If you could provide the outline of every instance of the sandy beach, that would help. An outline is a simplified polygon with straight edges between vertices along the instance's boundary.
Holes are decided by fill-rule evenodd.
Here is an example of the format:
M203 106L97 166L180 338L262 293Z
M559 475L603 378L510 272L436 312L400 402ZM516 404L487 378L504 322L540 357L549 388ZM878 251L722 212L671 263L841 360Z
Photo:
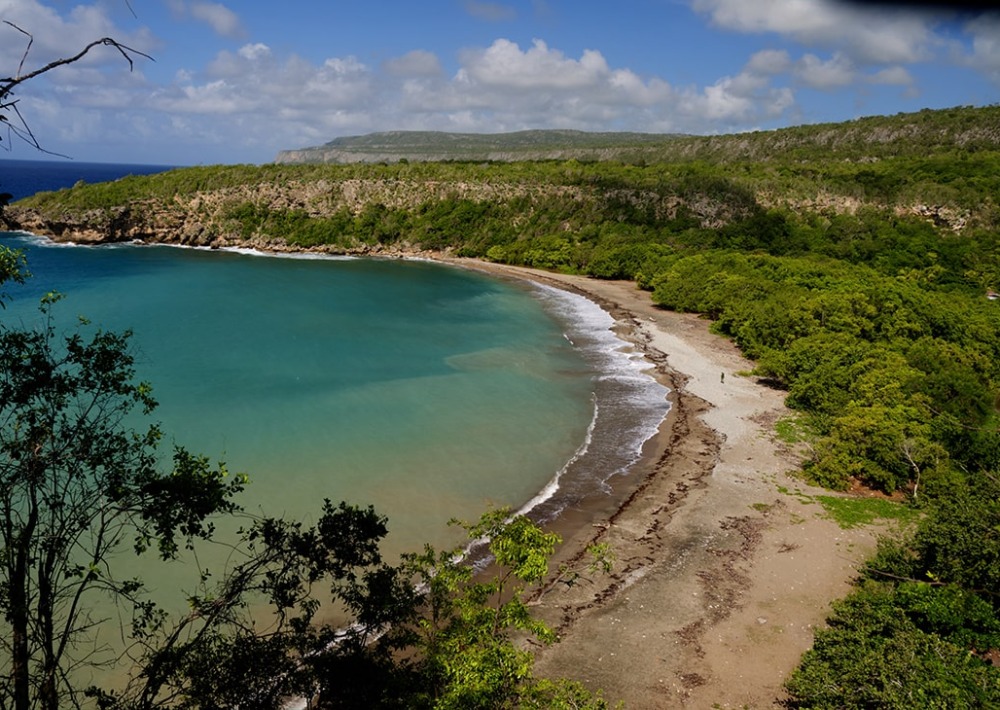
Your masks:
M788 414L781 391L767 387L748 374L753 367L728 340L711 333L707 319L661 310L632 282L599 280L422 253L415 255L515 279L531 280L580 293L611 313L623 345L644 353L653 375L670 389L671 410L657 434L647 442L642 461L627 475L611 479L612 491L596 491L563 514L550 526L564 538L552 565L585 572L572 586L554 580L531 600L537 615L557 631L560 642L537 650L536 674L578 680L628 709L783 708L783 685L829 613L831 601L847 595L859 564L875 550L876 528L841 529L813 498L830 492L810 487L797 477L799 456L775 438L774 423ZM586 573L588 545L607 543L615 559L610 575Z
M812 497L825 491L811 488L796 477L797 456L774 437L774 422L787 414L782 392L762 385L746 373L753 367L730 342L709 332L709 322L694 315L662 311L631 282L613 282L462 261L463 265L517 278L533 279L582 293L612 313L619 336L646 355L660 380L671 388L671 413L646 448L644 460L608 494L596 493L554 524L564 539L555 563L580 569L587 563L586 546L608 542L616 560L611 575L590 575L571 586L557 582L544 589L533 602L539 615L559 632L560 642L538 651L538 674L574 678L628 708L781 708L783 684L828 614L830 602L847 594L858 565L874 550L876 538L872 529L842 530Z

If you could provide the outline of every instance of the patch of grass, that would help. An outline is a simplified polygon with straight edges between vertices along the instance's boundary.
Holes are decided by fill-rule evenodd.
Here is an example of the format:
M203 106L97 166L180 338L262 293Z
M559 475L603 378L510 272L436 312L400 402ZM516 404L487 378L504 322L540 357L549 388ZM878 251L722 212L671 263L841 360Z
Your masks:
M800 489L791 490L787 487L778 485L777 489L779 493L797 498L802 504L810 505L815 503L815 499L811 496L805 493Z
M882 498L854 498L827 496L817 496L816 500L821 504L828 515L843 529L847 529L870 524L877 520L894 520L904 524L913 521L919 515L918 511L904 503L892 501Z
M789 416L780 419L776 421L774 427L777 438L785 444L790 445L811 441L815 439L815 435L811 429L801 417Z

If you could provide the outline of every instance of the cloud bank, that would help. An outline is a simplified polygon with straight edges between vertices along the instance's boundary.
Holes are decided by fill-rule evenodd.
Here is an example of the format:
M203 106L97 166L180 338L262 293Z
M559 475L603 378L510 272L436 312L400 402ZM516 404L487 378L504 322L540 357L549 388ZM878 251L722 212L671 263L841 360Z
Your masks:
M198 23L221 37L247 39L239 48L222 50L205 62L179 67L167 81L148 79L141 61L132 72L109 52L63 73L25 97L23 107L42 135L56 135L65 142L115 134L121 142L156 139L187 147L193 156L214 156L226 150L266 162L279 150L323 143L336 136L381 130L416 129L491 132L550 127L596 130L707 133L749 130L795 120L802 112L802 92L843 97L874 90L920 93L916 70L933 60L965 66L1000 83L1000 13L962 19L938 12L905 12L818 0L690 0L690 10L724 37L756 37L764 48L749 54L737 70L699 85L668 80L667 76L612 64L598 45L570 54L539 37L526 44L501 36L483 45L457 49L448 57L415 44L378 63L332 54L319 62L249 37L235 4L169 0L171 10L180 21ZM75 7L63 16L33 0L0 0L0 17L34 28L37 38L30 57L37 62L65 49L60 38L114 35L153 53L162 43L151 29L123 33L98 5ZM505 5L469 1L464 10L499 29L514 12ZM7 26L0 31L0 63L14 66L25 46Z

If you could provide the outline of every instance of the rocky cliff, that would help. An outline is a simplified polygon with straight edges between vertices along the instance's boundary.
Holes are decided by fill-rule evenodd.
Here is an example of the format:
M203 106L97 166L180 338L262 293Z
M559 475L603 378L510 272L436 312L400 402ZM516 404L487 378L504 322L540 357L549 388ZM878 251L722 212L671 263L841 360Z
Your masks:
M174 195L168 198L149 197L100 208L73 208L54 201L35 207L30 199L8 208L8 217L16 228L58 240L85 243L139 241L219 248L241 246L274 250L289 249L286 240L272 236L264 229L248 234L243 223L234 214L234 210L249 205L268 214L297 214L313 220L324 220L338 214L360 215L370 207L396 211L417 210L444 200L507 204L515 200L527 206L555 199L563 203L581 205L594 199L586 190L570 186L522 184L503 182L379 179L339 179L264 181ZM393 249L360 243L355 245L316 245L322 251L366 253ZM628 199L653 201L657 196L634 193ZM416 248L403 243L397 248L412 251Z
M289 215L320 222L342 216L360 220L366 211L428 213L436 203L490 204L496 212L508 212L511 231L542 219L553 221L555 232L580 230L582 214L600 215L593 223L626 223L639 214L644 221L667 222L683 215L695 226L715 229L758 210L774 207L821 214L852 214L868 203L853 196L821 191L800 199L763 190L748 195L719 194L712 185L701 191L656 190L637 187L597 187L474 180L408 180L388 178L352 178L261 181L165 196L131 198L105 207L81 208L63 204L58 200L26 200L7 208L7 217L12 227L62 241L93 243L140 241L216 248L240 246L270 250L300 250L304 247L289 245L285 235L276 233L263 222L250 229L239 213L249 208L266 215ZM970 211L953 205L919 202L893 205L893 211L900 216L918 216L944 231L960 232L970 220ZM337 240L308 247L319 251L345 253L420 251L417 242L404 235L391 245Z

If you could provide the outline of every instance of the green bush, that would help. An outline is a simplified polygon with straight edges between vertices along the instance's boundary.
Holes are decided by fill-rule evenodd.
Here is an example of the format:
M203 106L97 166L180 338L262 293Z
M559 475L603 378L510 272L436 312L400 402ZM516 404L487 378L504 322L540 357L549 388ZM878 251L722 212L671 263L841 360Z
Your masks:
M890 584L867 582L845 599L835 604L828 628L817 632L813 648L807 652L786 686L792 697L791 707L821 709L880 708L906 710L917 708L964 708L1000 706L1000 672L963 646L964 636L948 633L956 623L967 623L969 617L983 619L982 608L974 603L967 606L968 597L959 591L940 592L924 586L910 586L902 595ZM996 619L987 619L991 634L996 634ZM944 636L917 623L946 632Z

